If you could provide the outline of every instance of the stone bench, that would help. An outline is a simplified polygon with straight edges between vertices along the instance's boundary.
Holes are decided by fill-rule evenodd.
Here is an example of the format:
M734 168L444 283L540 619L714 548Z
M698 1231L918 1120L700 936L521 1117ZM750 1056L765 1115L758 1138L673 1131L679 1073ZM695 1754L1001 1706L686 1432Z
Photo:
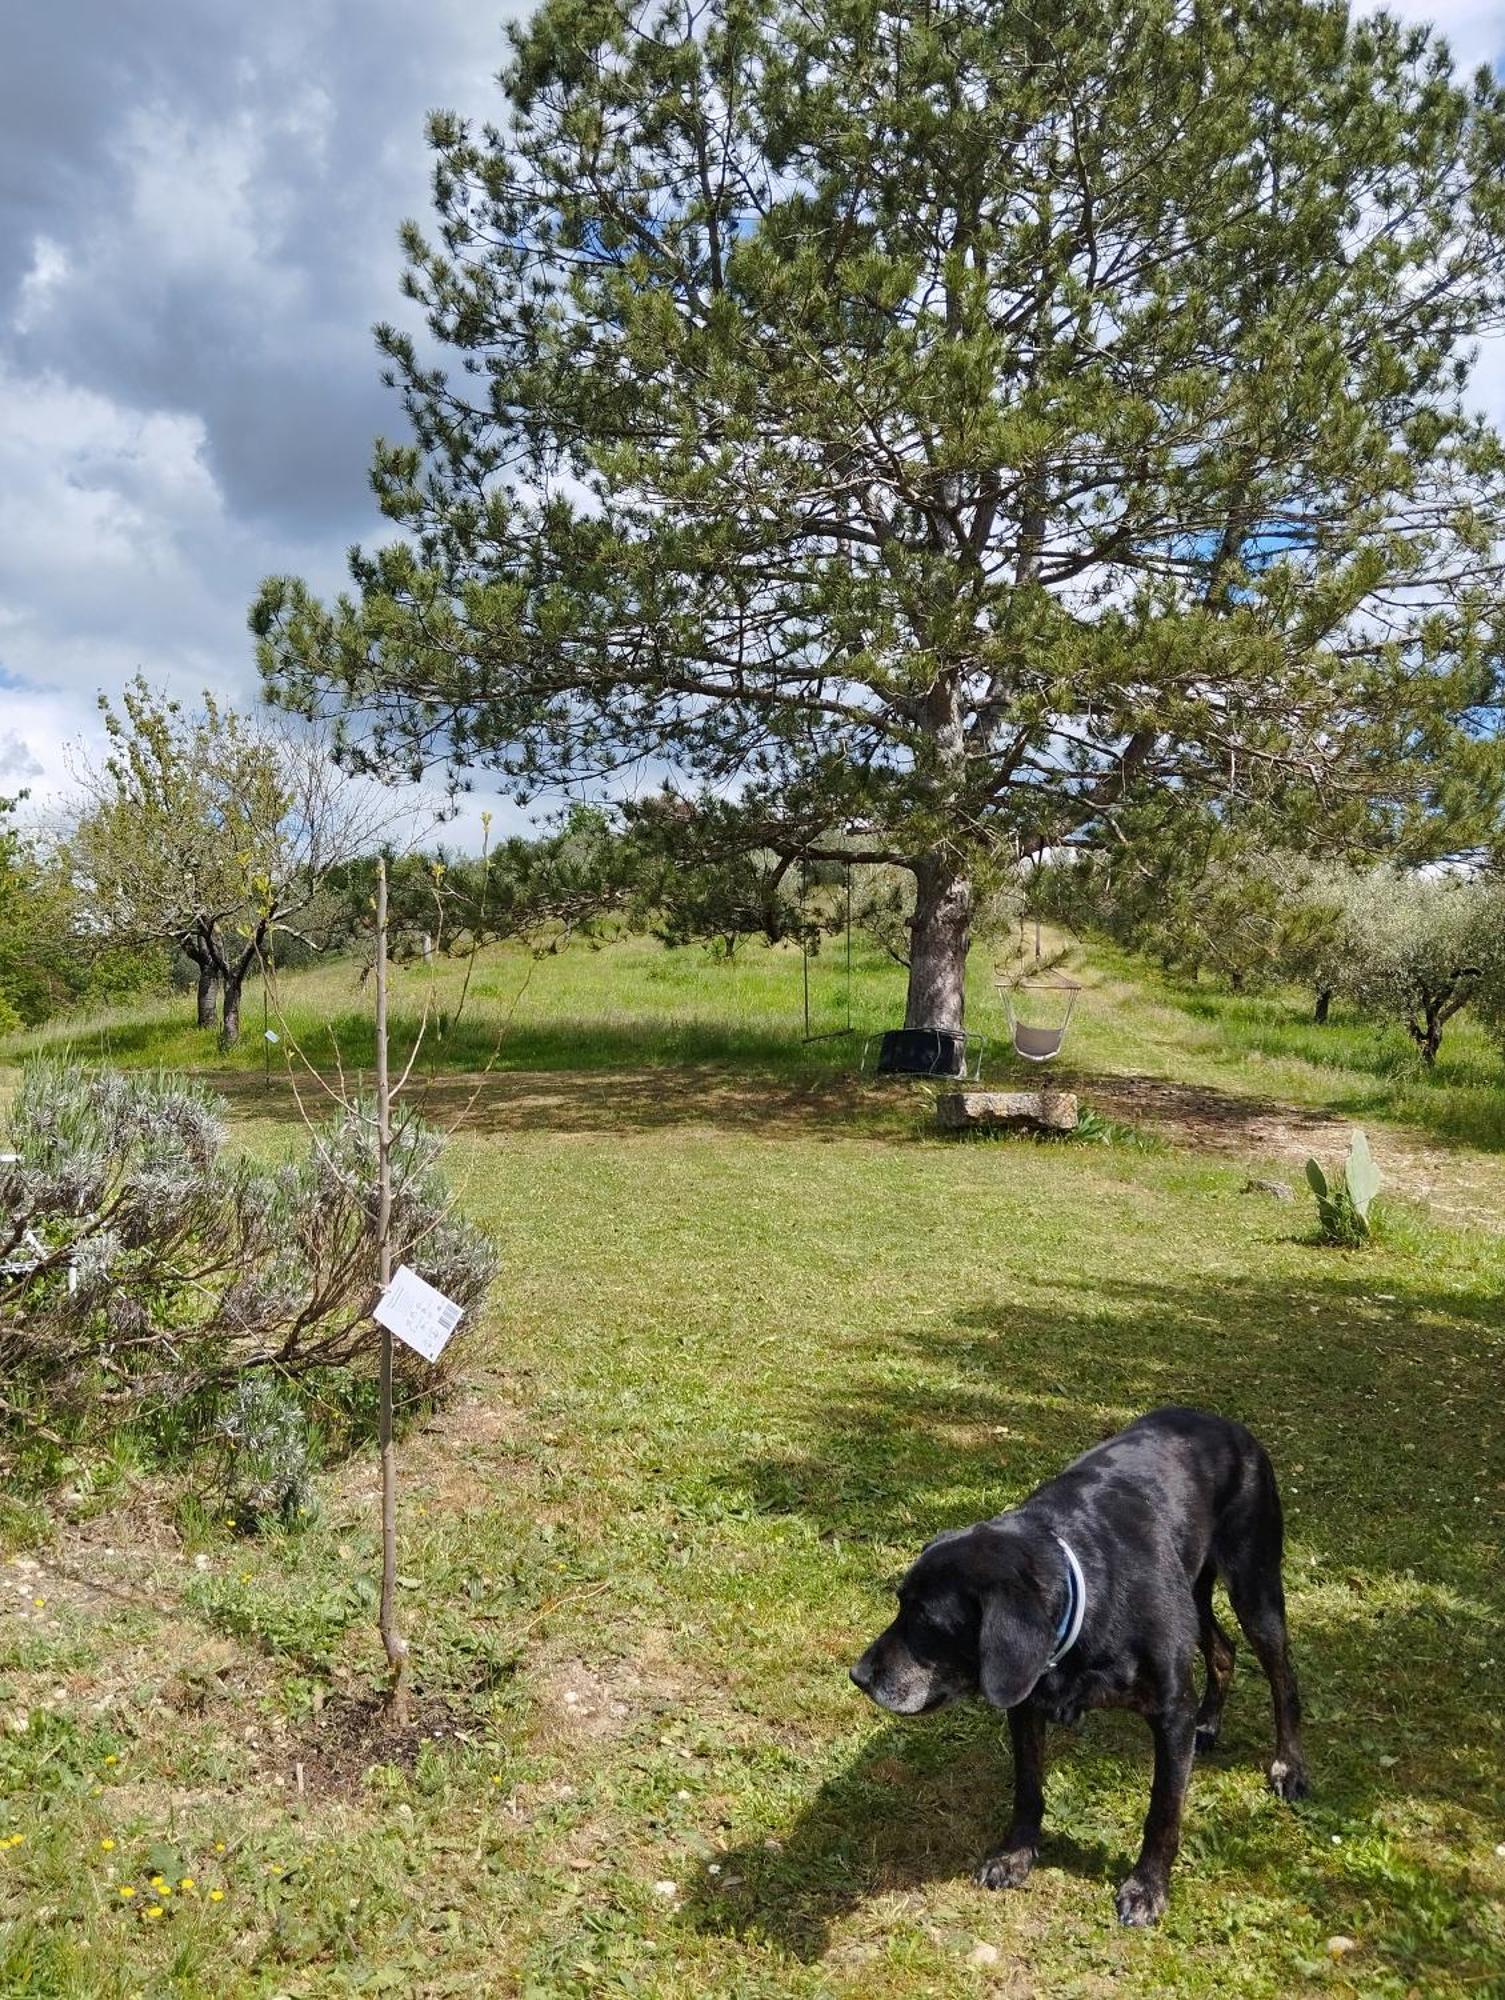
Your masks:
M989 1130L1014 1130L1041 1133L1068 1133L1076 1129L1080 1118L1076 1094L1058 1090L1033 1090L1029 1091L955 1091L942 1094L936 1100L936 1121L942 1131Z

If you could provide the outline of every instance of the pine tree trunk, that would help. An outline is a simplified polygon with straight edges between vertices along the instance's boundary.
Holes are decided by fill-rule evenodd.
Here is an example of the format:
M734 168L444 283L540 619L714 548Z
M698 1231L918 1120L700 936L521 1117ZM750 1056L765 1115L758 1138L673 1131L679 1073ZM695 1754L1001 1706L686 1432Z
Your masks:
M216 1019L219 985L217 974L212 964L200 961L198 968L197 991L197 1024L200 1029L214 1028Z
M916 865L916 910L910 927L911 939L908 993L904 1026L960 1030L964 1024L964 988L974 894L969 877L951 855L940 852L923 857Z

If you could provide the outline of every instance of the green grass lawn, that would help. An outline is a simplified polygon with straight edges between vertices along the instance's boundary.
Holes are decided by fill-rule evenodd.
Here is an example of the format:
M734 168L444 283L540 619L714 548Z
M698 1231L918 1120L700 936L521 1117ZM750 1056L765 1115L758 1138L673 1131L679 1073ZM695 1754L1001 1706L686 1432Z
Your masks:
M365 1451L324 1473L320 1518L302 1532L246 1540L207 1520L123 1435L111 1462L75 1468L53 1532L0 1565L0 1994L61 1996L450 1994L725 1996L1487 1995L1505 1993L1505 1607L1500 1399L1505 1241L1402 1217L1386 1243L1359 1255L1314 1248L1305 1209L1243 1194L1240 1164L1127 1144L942 1144L911 1103L843 1085L850 1045L797 1049L798 960L761 952L731 969L630 945L538 965L454 1162L468 1212L497 1234L504 1271L454 1400L406 1436L401 1604L415 1641L425 1740L386 1747L361 1722L381 1662L368 1600L376 1564L375 1463ZM1238 1414L1268 1441L1287 1495L1292 1636L1306 1697L1314 1799L1293 1811L1267 1794L1268 1698L1243 1646L1220 1750L1195 1778L1169 1918L1152 1934L1117 1929L1111 1894L1133 1859L1149 1781L1148 1731L1134 1717L1101 1715L1053 1737L1046 1846L1026 1889L990 1897L968 1875L1006 1819L1010 1764L1002 1720L975 1706L901 1724L861 1701L844 1669L888 1614L887 1584L928 1534L1004 1507L1108 1429L1168 1399ZM1260 1032L1258 1012L1213 1009L1095 955L1074 1063L1239 1085ZM289 1020L309 1042L332 1014L347 1065L361 1065L360 992L336 970L290 988ZM1346 1106L1360 1063L1330 1073L1296 1043L1273 1050L1252 1085ZM483 962L463 1060L489 1055L526 967L506 955ZM247 1143L277 1149L296 1136L286 1096L250 1075L233 1094ZM106 1027L114 1053L168 1061L205 1053L167 1017ZM864 960L853 1005L863 1029L893 1020L899 974Z
M596 1072L698 1066L816 1086L854 1073L870 1038L903 1020L904 970L858 938L849 987L842 940L829 941L811 965L811 1029L823 1039L805 1044L799 952L750 942L727 964L698 949L667 951L648 940L626 939L598 950L582 944L536 960L517 948L488 949L469 970L463 961L401 967L394 975L394 1035L407 1046L428 1002L431 1018L419 1059L422 1072ZM1345 1117L1405 1126L1443 1142L1505 1152L1505 1051L1467 1014L1450 1024L1438 1065L1429 1072L1398 1024L1376 1025L1337 1006L1327 1026L1313 1025L1309 994L1239 996L1168 977L1104 943L1063 945L1066 967L1085 983L1058 1076L1089 1087L1095 1075L1139 1075L1328 1109ZM92 1060L210 1070L250 1078L268 1066L259 989L247 992L243 1044L229 1056L219 1055L213 1035L193 1028L189 995L59 1021L0 1044L0 1060L67 1051ZM372 1057L370 994L356 963L344 961L285 977L267 1019L282 1039L270 1055L273 1074L284 1067L290 1042L321 1068L369 1073ZM976 946L969 975L968 1024L984 1041L984 1080L1034 1079L1039 1073L1012 1057L992 966L1004 947ZM1051 1019L1060 1001L1048 994L1024 1001L1034 1018Z
M1133 1069L1267 1095L1361 1119L1408 1125L1439 1140L1505 1151L1505 1054L1500 1041L1466 1012L1449 1024L1435 1068L1428 1070L1400 1023L1376 1023L1337 1002L1327 1023L1314 1023L1310 993L1241 996L1160 974L1122 952L1094 942L1090 968L1101 1000L1083 1011L1088 1032L1072 1045L1073 1061L1110 1070Z

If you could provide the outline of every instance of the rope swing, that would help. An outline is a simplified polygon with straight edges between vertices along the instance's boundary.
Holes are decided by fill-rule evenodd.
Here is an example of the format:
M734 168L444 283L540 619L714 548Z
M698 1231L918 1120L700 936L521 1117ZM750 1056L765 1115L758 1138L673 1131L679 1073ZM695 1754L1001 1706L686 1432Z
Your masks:
M853 923L852 863L849 857L845 860L845 1026L817 1033L811 1029L810 966L811 951L808 918L809 859L807 849L800 856L800 893L799 897L804 1029L803 1040L807 1044L842 1038L852 1033L852 945Z
M1059 972L1048 973L1042 970L1040 921L1037 914L1035 921L1035 951L1034 970L1030 977L1011 980L1006 966L995 964L995 983L1006 1012L1014 1052L1024 1060L1036 1063L1048 1062L1058 1056L1064 1043L1081 988L1078 982ZM1053 995L1060 1018L1054 1025L1044 1025L1019 1019L1014 996L1026 993ZM1061 1012L1061 996L1065 997Z

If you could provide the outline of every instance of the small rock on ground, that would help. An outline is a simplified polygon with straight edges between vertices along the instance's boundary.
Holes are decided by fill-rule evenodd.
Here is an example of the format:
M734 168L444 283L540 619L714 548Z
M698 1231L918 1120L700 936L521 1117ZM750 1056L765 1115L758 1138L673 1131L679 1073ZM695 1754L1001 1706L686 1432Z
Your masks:
M1288 1202L1294 1198L1290 1185L1283 1180L1250 1176L1245 1182L1241 1191L1246 1194L1262 1194L1270 1196L1279 1201Z

